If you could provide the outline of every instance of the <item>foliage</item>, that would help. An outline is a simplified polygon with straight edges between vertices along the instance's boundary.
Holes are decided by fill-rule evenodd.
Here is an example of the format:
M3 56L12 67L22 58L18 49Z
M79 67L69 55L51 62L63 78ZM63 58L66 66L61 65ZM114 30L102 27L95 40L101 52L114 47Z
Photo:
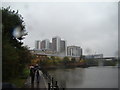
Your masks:
M66 65L70 62L69 58L68 57L64 57L63 60L63 64Z
M15 11L10 9L10 7L7 8L2 8L2 20L3 18L2 23L2 54L3 52L2 57L3 61L2 62L2 67L3 65L2 69L3 73L2 72L3 76L2 74L3 78L2 77L3 81L9 81L7 80L12 79L17 77L21 74L22 74L24 69L26 65L26 64L30 63L30 61L32 57L31 58L31 53L29 52L27 47L21 45L23 44L21 40L23 40L23 39L26 34L23 34L24 31L25 31L25 27L24 23L23 18L19 13L18 15L18 10L16 13ZM20 33L23 33L19 35L21 36L19 37L14 37L13 34L15 28L19 26L21 29L20 28Z
M50 56L52 57L46 57L46 59L42 60L40 60L40 65L43 66L45 66L56 65L60 64L61 59L58 57Z
M113 60L104 60L104 66L115 66L116 64L117 63Z
M51 60L55 60L55 57L53 56L51 56Z
M58 65L62 64L62 59L58 57L57 56L55 61L57 64Z
M24 87L25 79L23 79L19 77L16 78L8 80L10 81L8 82L10 82L18 88L20 88Z
M41 65L39 66L43 66L47 65L47 60L40 60L39 64Z
M57 59L53 56L51 56L51 60L53 61L53 64L56 64L55 59Z
M72 58L71 61L71 63L75 63L76 62L75 58Z
M18 70L17 65L18 67L18 61L19 57L16 49L12 47L9 43L5 42L7 43L3 46L3 50L2 59L3 59L2 64L3 68L2 66L3 71L2 69L3 74L2 77L3 75L3 80L6 79L8 79L10 77L15 77L13 76L18 75L18 72L17 73L16 68Z
M119 57L117 61L118 65L120 65L120 59Z
M98 60L92 59L86 59L85 61L87 65L94 66L98 66Z
M16 41L21 40L22 40L24 35L21 35L21 37L17 38L13 36L13 32L15 28L19 26L21 28L21 32L24 31L25 31L25 27L24 23L23 18L19 13L18 15L18 10L16 13L15 11L10 9L10 7L6 8L2 8L2 20L3 18L2 23L2 27L3 25L2 30L2 35L5 36L10 37L8 38L12 40L9 42L13 42L13 44L19 43L20 45L24 44Z
M81 58L80 63L86 63L86 62L83 58L82 60Z

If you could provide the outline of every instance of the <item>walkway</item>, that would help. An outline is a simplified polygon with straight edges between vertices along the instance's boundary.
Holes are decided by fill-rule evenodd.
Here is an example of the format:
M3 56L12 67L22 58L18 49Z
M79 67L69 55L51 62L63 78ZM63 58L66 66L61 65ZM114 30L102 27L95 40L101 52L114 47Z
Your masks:
M42 88L46 90L47 90L48 86L48 85L44 77L42 72L40 70L39 72L41 77L40 78L40 82L38 84L36 81L36 74L35 76L34 85L31 85L31 80L30 76L28 77L25 83L25 87L28 88Z

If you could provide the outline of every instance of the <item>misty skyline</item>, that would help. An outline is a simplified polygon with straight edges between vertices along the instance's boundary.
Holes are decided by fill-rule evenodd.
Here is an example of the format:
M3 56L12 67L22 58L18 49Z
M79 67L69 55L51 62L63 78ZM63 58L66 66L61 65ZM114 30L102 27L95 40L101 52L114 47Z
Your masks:
M37 3L38 2L33 3L31 2L27 3L23 2L11 2L7 3L7 2L2 4L3 7L8 7L10 5L11 9L18 10L21 15L23 16L28 34L23 41L24 45L28 45L32 50L35 46L35 40L39 40L48 39L51 41L51 38L55 36L59 36L63 39L67 41L67 46L69 45L73 45L80 46L83 50L83 54L90 54L101 53L105 55L103 56L116 56L116 54L118 50L118 3L116 2L77 2L79 3L73 2L59 2L55 3L50 2L50 3L41 2Z

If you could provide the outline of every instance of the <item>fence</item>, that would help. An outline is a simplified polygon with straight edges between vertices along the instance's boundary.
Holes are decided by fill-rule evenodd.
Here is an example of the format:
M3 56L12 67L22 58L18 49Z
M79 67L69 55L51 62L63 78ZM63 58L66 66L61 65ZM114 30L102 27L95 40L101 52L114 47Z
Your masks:
M64 90L64 88L59 86L58 83L57 79L56 81L55 78L51 75L44 69L42 69L42 71L44 75L44 76L48 81L48 90Z

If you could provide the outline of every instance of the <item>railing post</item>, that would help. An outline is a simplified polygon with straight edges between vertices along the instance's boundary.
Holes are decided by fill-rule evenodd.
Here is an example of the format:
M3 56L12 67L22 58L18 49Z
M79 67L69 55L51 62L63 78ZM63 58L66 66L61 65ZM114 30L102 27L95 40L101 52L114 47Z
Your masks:
M49 82L48 85L48 90L51 90L51 86Z
M43 70L43 73L49 81L48 86L48 90L59 90L60 87L58 86L58 82L56 81L55 80L47 71ZM65 90L64 87L63 90Z
M57 84L57 80L55 83L55 89L58 90L59 89Z
M50 83L51 81L51 76L50 75L48 76Z
M52 90L54 89L54 85L53 78L52 76Z

